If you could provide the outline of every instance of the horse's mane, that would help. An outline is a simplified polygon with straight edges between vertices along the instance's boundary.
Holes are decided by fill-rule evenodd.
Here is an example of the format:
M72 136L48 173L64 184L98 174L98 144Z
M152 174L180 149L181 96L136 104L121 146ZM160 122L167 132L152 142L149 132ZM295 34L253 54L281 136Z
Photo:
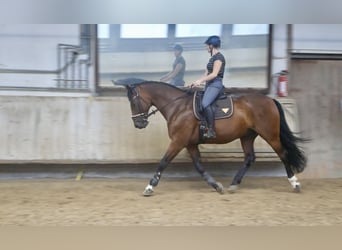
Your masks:
M144 82L146 82L148 81L143 79L137 78L128 78L124 79L112 80L112 83L115 85L123 85L121 86L133 85L140 84Z
M145 81L138 84L139 85L143 85L141 84L150 85L154 85L163 86L175 89L182 92L185 91L175 86L164 82L154 81Z
M118 85L126 86L131 85L144 85L142 84L151 85L159 85L159 86L163 85L177 90L182 92L186 92L189 90L184 90L177 87L173 85L163 82L158 81L148 80L137 78L125 78L127 79L112 80L113 84Z

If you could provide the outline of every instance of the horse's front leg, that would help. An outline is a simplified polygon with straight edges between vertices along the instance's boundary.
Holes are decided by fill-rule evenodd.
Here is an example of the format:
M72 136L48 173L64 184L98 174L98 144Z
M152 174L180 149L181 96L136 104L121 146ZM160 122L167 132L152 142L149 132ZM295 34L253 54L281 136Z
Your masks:
M150 196L154 193L153 188L157 186L161 177L162 173L169 163L169 161L167 161L167 156L165 155L160 162L155 173L153 177L150 181L149 183L146 187L143 193L144 196Z
M239 169L237 173L234 177L232 182L228 190L230 193L234 193L237 189L247 171L255 160L254 143L254 141L257 135L255 132L250 131L249 134L241 138L240 138L242 149L243 147L244 155L244 162L243 166Z
M171 142L167 151L161 160L153 177L150 181L148 185L146 187L143 193L144 196L151 196L153 193L153 188L157 186L161 178L162 173L175 156L181 151L182 147L175 145L178 143Z
M213 187L218 193L222 194L224 193L224 189L222 184L218 182L207 172L206 172L201 163L200 153L197 145L191 145L187 146L187 148L188 151L191 156L193 163L196 169L206 181L208 184L209 185Z

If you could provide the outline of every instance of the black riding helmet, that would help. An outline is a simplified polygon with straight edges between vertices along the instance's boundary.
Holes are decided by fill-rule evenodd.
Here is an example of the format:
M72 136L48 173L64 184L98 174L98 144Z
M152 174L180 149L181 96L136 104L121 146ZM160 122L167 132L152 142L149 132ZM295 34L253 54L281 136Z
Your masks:
M219 48L221 45L221 41L219 36L213 35L215 36L212 36L208 37L208 38L204 43L208 45L212 45L215 48Z

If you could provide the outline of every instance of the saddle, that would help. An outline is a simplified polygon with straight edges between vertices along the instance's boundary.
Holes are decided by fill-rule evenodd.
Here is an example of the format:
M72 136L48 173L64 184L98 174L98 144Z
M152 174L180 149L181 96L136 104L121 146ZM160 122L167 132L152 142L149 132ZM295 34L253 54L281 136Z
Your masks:
M215 120L219 119L223 119L231 117L233 113L233 103L232 98L231 96L227 96L224 92L222 92L211 105L213 111L215 116ZM199 128L199 143L204 143L206 140L204 136L206 132L207 128L207 123L204 115L202 111L202 108L201 101L203 97L204 93L204 91L197 91L194 93L193 102L193 111L196 118L200 121Z
M233 113L233 103L232 98L231 96L227 96L225 93L221 93L211 105L213 111L215 115L215 120L220 119L229 118ZM199 120L205 120L204 114L202 112L202 108L201 101L203 97L204 93L204 91L197 91L194 93L193 104L193 110L195 117Z

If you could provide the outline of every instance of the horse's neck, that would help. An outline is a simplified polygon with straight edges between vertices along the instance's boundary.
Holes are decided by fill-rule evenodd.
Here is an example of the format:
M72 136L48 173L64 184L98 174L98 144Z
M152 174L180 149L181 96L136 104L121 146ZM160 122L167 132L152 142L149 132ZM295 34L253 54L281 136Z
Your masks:
M153 105L162 113L166 120L168 120L170 116L172 116L173 113L179 109L176 108L180 105L182 105L182 101L178 99L180 99L186 95L186 94L176 89L166 87L165 90L159 89L161 90L156 91L152 96L151 94Z
M183 94L184 95L182 92L178 92L172 89L171 92L168 88L166 91L162 91L158 92L152 96L152 101L153 103L158 109L162 108L166 105L167 106L173 106L173 104L177 104L175 101L175 100L180 98ZM169 110L169 107L168 108Z

